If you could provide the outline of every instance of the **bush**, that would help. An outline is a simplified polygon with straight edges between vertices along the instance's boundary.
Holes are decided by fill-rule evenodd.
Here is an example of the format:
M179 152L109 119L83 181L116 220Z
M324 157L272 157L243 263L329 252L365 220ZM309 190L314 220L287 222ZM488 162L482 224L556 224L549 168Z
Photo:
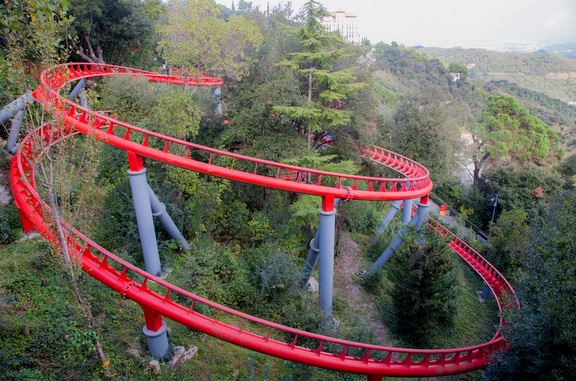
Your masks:
M18 214L17 209L14 205L10 205L5 207L0 208L0 244L8 244L20 238L22 234L21 223Z
M353 201L345 205L345 224L350 231L360 233L367 235L373 235L381 220L380 214L376 208L379 203L360 201Z

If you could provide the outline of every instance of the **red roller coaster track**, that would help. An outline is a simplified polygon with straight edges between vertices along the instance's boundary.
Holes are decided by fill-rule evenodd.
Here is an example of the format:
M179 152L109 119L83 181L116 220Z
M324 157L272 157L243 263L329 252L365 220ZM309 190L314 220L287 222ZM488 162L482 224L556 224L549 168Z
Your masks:
M65 98L60 92L64 86L80 79L120 75L146 78L151 81L183 85L183 78L133 69L101 64L66 64L42 72L39 88L32 94L46 110L55 116L57 122L41 126L24 138L11 163L10 179L14 197L26 231L37 230L54 246L59 246L50 208L39 196L34 179L35 165L49 147L74 134L82 133L126 151L133 157L144 157L210 175L277 189L320 196L324 199L397 200L420 198L427 201L432 185L427 169L414 161L380 147L360 148L361 155L398 172L403 178L381 178L338 174L276 163L226 152L172 138L127 124L97 112L88 110ZM70 255L80 263L84 271L121 295L138 303L145 312L162 315L197 330L234 344L283 359L329 369L368 375L371 380L385 376L404 376L421 377L457 374L485 367L492 354L506 345L499 329L489 342L469 347L449 349L406 349L358 343L303 331L271 322L231 309L200 297L153 276L114 255L62 221ZM514 291L505 278L477 252L435 220L429 223L439 234L451 237L450 247L468 263L487 283L495 295L500 310L519 307ZM217 86L222 84L220 79L205 76L187 79L190 86ZM204 304L212 313L208 316L193 309L196 304ZM147 286L150 280L164 291L155 293Z

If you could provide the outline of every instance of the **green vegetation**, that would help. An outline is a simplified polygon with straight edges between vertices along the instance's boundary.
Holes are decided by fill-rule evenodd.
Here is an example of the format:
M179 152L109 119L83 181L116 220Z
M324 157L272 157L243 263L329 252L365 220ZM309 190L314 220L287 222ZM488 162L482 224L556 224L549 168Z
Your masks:
M505 80L516 84L526 89L543 93L552 98L559 99L566 103L576 99L576 84L572 76L576 71L576 60L552 54L540 53L518 53L489 51L482 49L471 49L453 48L449 49L431 48L425 48L418 51L447 63L455 62L461 65L466 65L470 67L469 74L471 78L478 78L486 82L497 80Z
M214 115L213 91L152 84L137 78L116 78L89 83L88 94L91 107L107 111L119 119L167 135L250 156L326 170L374 176L392 175L356 155L358 144L378 144L414 159L429 167L438 196L447 201L462 224L489 231L488 241L477 248L510 279L520 294L523 310L510 316L505 331L512 347L487 370L458 379L568 379L574 372L574 215L576 176L576 110L564 102L576 98L573 81L549 74L576 72L575 62L544 54L522 55L471 50L439 51L410 49L399 43L351 46L323 29L316 19L326 11L318 1L308 1L301 13L295 13L288 2L263 13L247 1L236 2L237 9L227 9L211 0L183 1L36 0L0 4L0 98L2 106L35 86L40 69L62 62L80 60L125 64L158 71L163 61L191 76L206 72L224 77L222 97L224 115ZM333 313L340 325L326 325L317 307L317 296L297 288L299 273L318 222L319 199L214 178L146 160L148 182L191 245L184 254L158 225L156 229L162 263L172 269L167 280L198 295L251 314L297 328L368 343L442 347L474 345L491 339L498 316L494 300L481 304L476 294L483 284L466 264L448 251L444 242L428 231L410 237L383 270L363 281L362 303L373 305L382 324L391 329L389 338L375 337L374 323L354 310L358 301L335 297ZM0 207L0 317L0 372L5 379L133 379L156 380L197 379L361 380L364 376L337 373L291 363L254 353L169 322L171 345L199 346L198 358L176 370L163 364L161 374L152 373L141 330L143 322L141 309L95 281L40 240L23 237L14 205ZM39 165L37 183L43 198L57 206L59 215L128 262L144 267L126 171L126 153L78 136L57 145ZM352 201L338 206L337 228L356 241L366 256L355 258L366 268L376 259L401 227L396 219L386 231L374 237L387 204ZM27 109L23 134L47 119L38 106ZM454 173L475 162L477 168L473 185L463 186ZM5 174L9 158L2 154L0 167ZM212 309L200 304L194 307L209 315ZM8 125L0 130L0 139L7 139ZM339 244L338 255L348 255ZM323 144L329 134L332 144Z

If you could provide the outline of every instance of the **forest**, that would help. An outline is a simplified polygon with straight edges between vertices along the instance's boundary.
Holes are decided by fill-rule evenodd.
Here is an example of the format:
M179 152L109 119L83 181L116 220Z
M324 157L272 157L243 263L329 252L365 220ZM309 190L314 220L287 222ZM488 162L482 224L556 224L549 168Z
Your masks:
M224 79L219 101L211 88L153 83L141 78L110 77L88 82L83 94L91 108L147 130L226 151L277 162L338 173L385 177L391 175L358 155L358 146L377 145L409 157L429 168L434 187L431 200L447 206L455 231L511 281L522 308L505 312L507 349L493 357L487 368L445 379L460 380L570 380L576 371L576 109L567 102L576 100L574 79L546 79L563 83L558 87L545 82L546 74L576 72L575 59L545 54L498 53L479 50L443 51L409 48L398 42L349 44L335 32L327 32L317 20L328 11L319 1L309 0L302 9L293 9L290 1L263 11L244 0L229 8L208 0L26 0L0 2L0 108L38 87L41 70L68 62L122 65L161 73L171 71L194 79L206 74ZM337 208L333 318L328 322L318 305L318 294L301 286L300 272L319 223L320 198L235 182L145 160L148 182L189 244L185 251L156 223L157 247L170 283L225 306L290 327L364 343L410 348L451 348L488 342L498 327L498 308L493 298L478 300L483 281L430 230L410 231L390 261L377 272L365 274L403 225L397 216L383 232L379 227L392 205L381 201L341 201ZM25 234L9 189L10 152L8 143L12 120L0 127L0 202L0 380L365 380L366 376L326 370L281 360L229 344L168 320L170 346L198 347L198 354L187 363L171 366L164 360L154 370L142 331L144 321L140 307L99 283L36 234ZM126 153L83 135L61 142L39 163L35 181L44 200L56 206L58 216L113 253L140 268L145 267L130 186ZM36 104L29 104L23 118L20 138L52 117ZM523 72L523 77L485 75Z

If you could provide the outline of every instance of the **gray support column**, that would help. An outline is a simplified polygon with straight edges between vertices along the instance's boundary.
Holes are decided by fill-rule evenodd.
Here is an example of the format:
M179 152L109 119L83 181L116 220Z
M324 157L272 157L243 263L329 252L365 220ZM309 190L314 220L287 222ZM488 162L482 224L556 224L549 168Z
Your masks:
M318 229L314 237L310 242L310 247L306 261L303 269L301 273L299 287L301 289L305 288L307 283L310 278L311 274L315 267L318 261L319 253L319 235L320 229Z
M423 226L422 225L427 221L430 205L428 201L425 205L421 202L419 202L418 207L418 209L415 217L419 217L416 224L416 228L419 229Z
M217 105L216 108L216 112L218 115L222 115L222 110L221 91L221 87L219 87L214 90L214 98Z
M75 87L69 95L69 99L72 100L74 100L80 93L83 90L87 83L86 79L82 78L84 79L79 80Z
M0 123L5 123L9 120L18 112L25 109L26 105L34 100L33 96L32 96L31 92L27 92L27 93L10 103L0 110Z
M161 268L154 226L151 206L146 177L146 169L144 168L138 171L128 171L132 193L137 222L140 238L144 259L146 271L155 276L161 276Z
M148 349L154 358L161 360L165 358L169 351L169 345L167 335L167 324L163 320L161 328L157 331L152 331L146 328L146 324L142 329L144 334L146 337Z
M89 109L89 105L87 99L87 95L85 91L82 91L80 94L80 105L86 109Z
M152 190L148 184L147 186L152 212L154 217L157 217L169 235L174 239L178 241L182 251L188 251L189 246L187 242L180 231L166 211L165 204L159 201L159 200Z
M486 282L483 283L483 288L481 294L481 298L484 300L486 300L494 296L491 290Z
M325 211L323 207L320 211L319 242L319 288L320 308L328 318L332 315L333 282L334 274L334 257L335 235L335 220L336 210Z
M392 202L391 206L386 215L382 223L378 229L377 233L383 233L386 228L392 220L396 213L400 208L402 202L403 201L400 200Z
M367 273L369 275L373 273L378 270L386 264L393 254L401 244L403 242L403 238L406 234L409 227L415 226L418 220L418 215L415 215L406 225L402 226L401 230L393 240L383 252L380 257L376 260Z
M17 143L20 129L23 122L24 116L24 110L19 110L16 114L12 121L11 128L9 133L7 145L8 145L8 149L10 153L15 154L18 149Z
M404 200L404 204L402 214L402 220L403 224L406 224L411 220L412 216L411 214L412 210L412 203L413 205L412 199L408 199L410 200Z
M310 242L310 247L308 255L303 269L301 273L299 286L302 290L306 285L318 261L319 253L319 237L320 229L317 229L314 238ZM336 209L341 199L334 199L334 209Z
M420 201L416 215L413 216L407 224L403 226L398 234L381 255L375 262L367 272L367 274L372 274L383 266L391 257L403 241L403 237L405 236L407 232L409 227L414 226L418 229L420 229L427 219L429 210L429 201L425 205Z

